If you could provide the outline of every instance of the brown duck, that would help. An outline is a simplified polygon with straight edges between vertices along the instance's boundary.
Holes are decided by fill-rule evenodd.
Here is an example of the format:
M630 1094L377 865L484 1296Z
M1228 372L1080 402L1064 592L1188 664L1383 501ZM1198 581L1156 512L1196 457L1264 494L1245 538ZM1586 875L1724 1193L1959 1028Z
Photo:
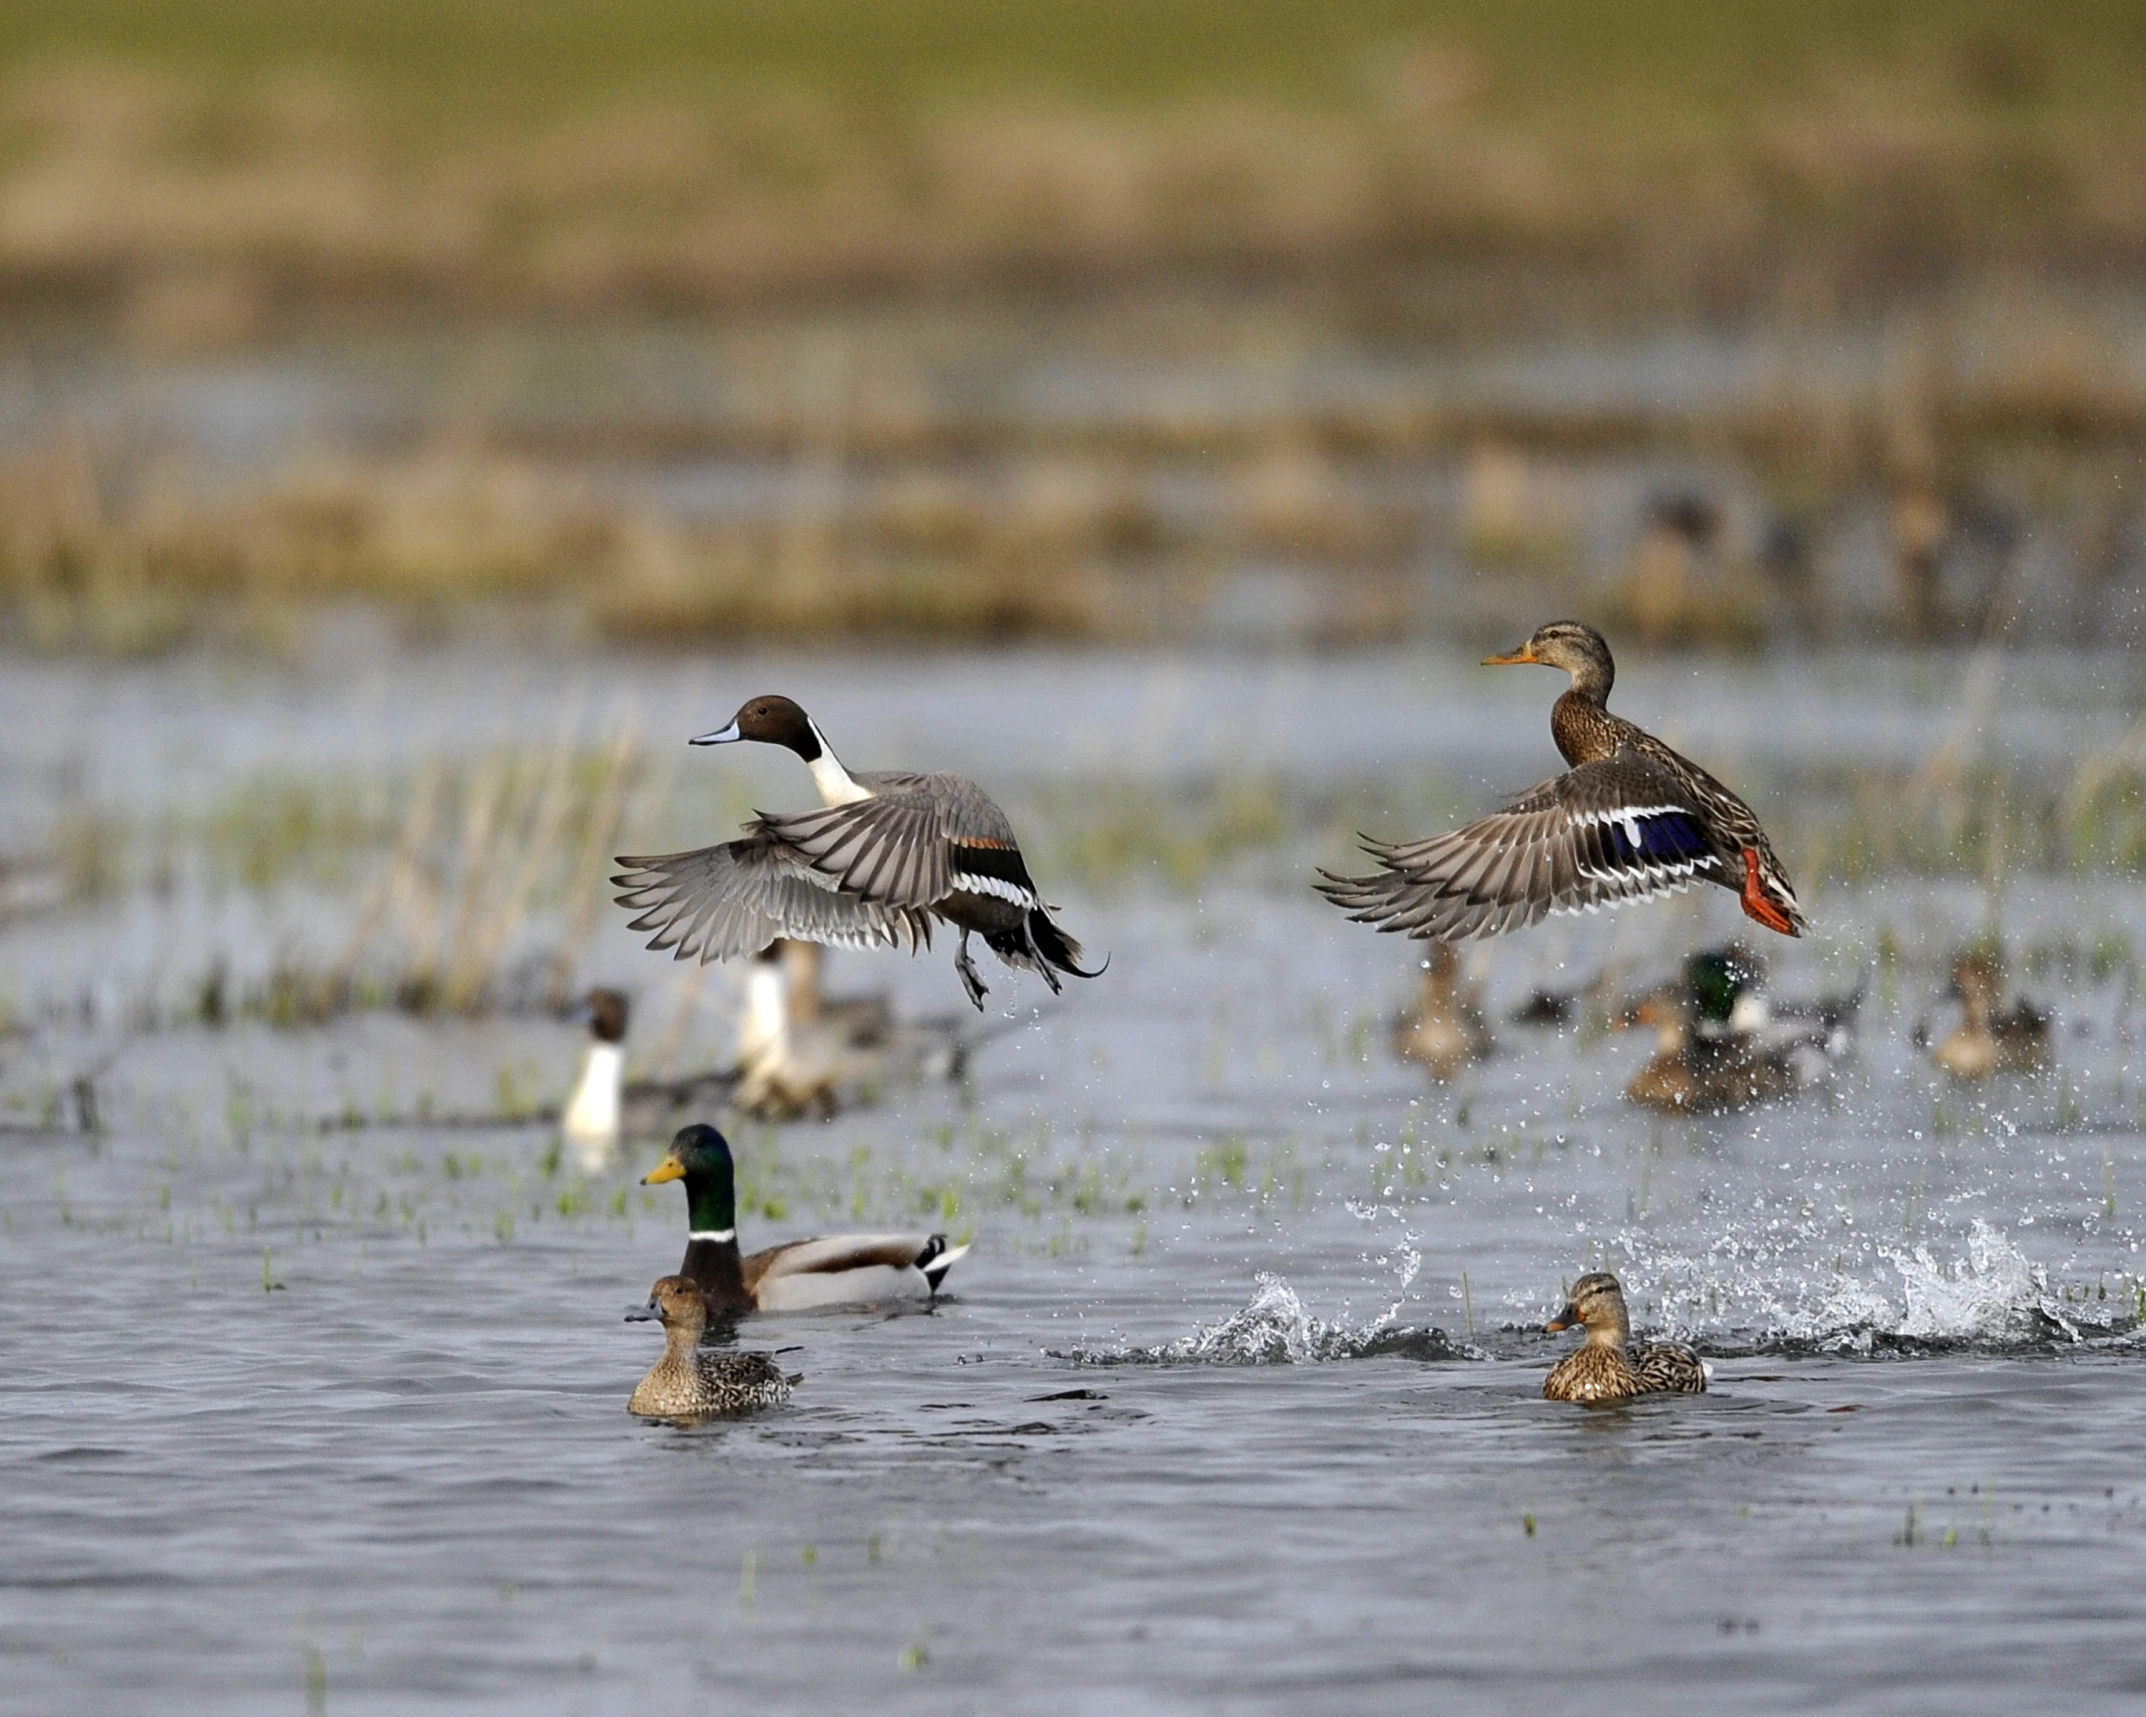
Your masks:
M698 1288L686 1277L674 1275L657 1280L645 1305L628 1310L626 1321L661 1321L666 1331L665 1355L637 1386L628 1404L630 1413L645 1417L669 1419L738 1415L785 1403L801 1376L785 1374L775 1356L764 1351L702 1352L698 1346L708 1317L706 1303Z
M1621 1287L1614 1275L1593 1271L1574 1284L1567 1305L1546 1327L1555 1333L1578 1326L1586 1330L1586 1343L1555 1366L1544 1383L1545 1399L1585 1403L1616 1402L1654 1393L1699 1393L1707 1390L1707 1368L1690 1347L1674 1343L1652 1344L1635 1349L1631 1346L1629 1322Z
M1574 621L1545 625L1517 650L1488 658L1488 665L1539 664L1567 670L1572 682L1551 710L1552 739L1571 768L1492 815L1449 833L1410 843L1363 842L1382 868L1370 876L1345 877L1326 872L1319 891L1358 921L1419 938L1445 940L1496 935L1537 923L1547 914L1596 910L1672 894L1703 880L1736 891L1748 916L1781 934L1796 936L1808 925L1788 877L1749 806L1705 770L1605 706L1614 678L1614 661L1600 633Z

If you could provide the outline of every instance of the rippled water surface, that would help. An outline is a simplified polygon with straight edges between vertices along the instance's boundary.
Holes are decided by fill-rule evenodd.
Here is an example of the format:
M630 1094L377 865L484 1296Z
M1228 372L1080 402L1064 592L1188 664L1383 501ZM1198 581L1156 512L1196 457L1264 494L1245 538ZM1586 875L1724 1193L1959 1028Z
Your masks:
M2057 1072L1968 1094L1941 1087L1911 1034L1943 1013L1942 960L1994 916L2015 947L2117 947L2146 901L2113 879L1895 880L1811 892L1817 936L1769 950L1785 997L1870 982L1860 1051L1828 1093L1722 1121L1657 1121L1622 1100L1644 1039L1500 1026L1500 1054L1440 1088L1388 1056L1385 1021L1412 982L1408 950L1343 922L1296 884L1320 839L1310 832L1190 881L1043 882L1110 973L1056 1001L1006 974L992 998L1013 1010L964 1091L928 1084L823 1125L737 1127L747 1243L840 1226L944 1225L975 1240L932 1313L770 1317L746 1338L798 1349L795 1405L753 1422L685 1430L636 1424L622 1405L656 1343L620 1313L678 1260L684 1220L676 1189L637 1186L661 1147L643 1140L591 1174L560 1160L545 1126L365 1125L435 1092L440 1114L481 1108L504 1074L554 1098L572 1072L577 1028L539 1016L452 1023L364 1014L319 1031L127 1025L67 997L143 993L208 950L274 946L343 902L146 894L17 924L0 941L0 979L22 1024L0 1047L0 1281L0 1709L196 1711L832 1709L863 1697L896 1711L1535 1710L1596 1695L1635 1709L2114 1710L2146 1695L2137 1223L2146 1191L2127 962L2048 962L2027 986L2057 1014ZM1027 816L1105 768L1162 787L1238 766L1304 784L1381 767L1430 773L1477 801L1548 770L1548 676L1491 676L1436 658L582 662L357 657L288 676L179 664L98 677L27 667L0 692L17 839L69 792L152 815L208 800L251 770L380 766L496 744L575 699L682 738L768 685L799 691L857 765L936 761L974 771ZM1619 701L1768 795L1848 749L1912 762L1958 729L1960 672L1886 676L1846 658L1719 668L1631 665ZM1589 1413L1538 1398L1560 1340L1537 1332L1573 1275L1604 1263L1624 1276L1640 1322L1696 1339L1717 1367L1710 1396ZM1478 960L1495 1018L1538 983L1577 984L1613 958L1635 983L1743 923L1724 894L1529 932ZM2129 726L2121 689L2027 660L1975 730L2017 762L2061 768ZM920 959L837 957L836 988L889 985L913 1012L958 1001L945 947ZM585 962L665 1018L675 974L611 924ZM104 1134L39 1131L30 1099L96 1067ZM805 802L786 759L692 756L682 770L739 771L757 803ZM715 1036L731 997L720 981L698 999Z

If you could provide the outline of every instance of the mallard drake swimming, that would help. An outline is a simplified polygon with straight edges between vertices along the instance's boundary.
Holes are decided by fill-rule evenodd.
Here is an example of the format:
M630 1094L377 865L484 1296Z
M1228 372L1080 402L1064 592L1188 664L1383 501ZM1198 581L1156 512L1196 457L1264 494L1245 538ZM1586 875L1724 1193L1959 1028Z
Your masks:
M1433 943L1430 957L1424 961L1418 1002L1395 1020L1391 1042L1396 1056L1421 1063L1439 1081L1450 1081L1467 1062L1489 1055L1493 1043L1473 986L1463 984L1458 952L1450 943Z
M1628 1317L1619 1280L1607 1272L1591 1272L1574 1284L1565 1308L1545 1326L1553 1333L1581 1325L1586 1331L1586 1343L1552 1369L1542 1389L1546 1399L1587 1403L1614 1402L1652 1393L1701 1393L1707 1389L1708 1370L1692 1349L1680 1343L1660 1343L1631 1348Z
M627 1310L626 1321L661 1321L667 1335L664 1355L639 1383L628 1402L629 1412L639 1416L668 1419L742 1414L785 1403L801 1375L785 1375L775 1355L763 1351L703 1352L698 1347L708 1316L705 1299L693 1283L681 1275L657 1279L645 1305Z
M705 1295L710 1312L717 1315L930 1298L938 1292L948 1271L969 1249L948 1246L944 1235L885 1234L847 1235L793 1241L741 1257L736 1237L735 1167L727 1141L712 1125L696 1124L680 1130L663 1162L642 1179L645 1186L683 1180L688 1200L689 1241L680 1269Z
M972 781L951 773L847 772L805 710L785 696L750 699L727 727L692 740L695 745L753 740L790 748L808 765L825 808L801 813L758 813L741 840L672 855L620 858L619 903L639 913L630 928L656 932L648 946L705 962L753 953L779 936L856 947L928 947L934 919L961 931L955 966L970 1001L981 1011L986 990L967 951L969 935L978 933L1006 965L1038 973L1056 994L1061 973L1090 978L1081 947L1056 924L1028 872L1011 825L999 807Z
M2011 1010L2002 1010L2003 976L1996 959L1986 954L1969 954L1956 961L1951 985L1963 1007L1963 1023L1939 1043L1933 1055L1938 1065L1957 1078L1980 1081L2000 1072L2035 1072L2047 1067L2051 1059L2050 1016L2023 998Z
M1359 921L1424 939L1450 940L1498 934L1534 924L1551 912L1589 911L1667 895L1704 880L1738 891L1746 914L1771 929L1794 937L1808 925L1796 896L1752 811L1701 767L1605 707L1615 673L1609 648L1598 632L1575 622L1558 622L1541 628L1517 650L1486 659L1492 665L1531 663L1563 668L1573 682L1554 704L1550 729L1569 771L1522 794L1505 809L1451 833L1412 843L1363 842L1382 870L1355 879L1324 872L1320 892Z

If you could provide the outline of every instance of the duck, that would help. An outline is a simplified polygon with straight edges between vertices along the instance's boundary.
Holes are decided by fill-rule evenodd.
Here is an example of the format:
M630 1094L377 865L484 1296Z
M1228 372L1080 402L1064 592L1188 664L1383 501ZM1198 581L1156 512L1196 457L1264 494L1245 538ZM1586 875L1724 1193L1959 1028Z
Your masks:
M684 1419L741 1415L786 1403L802 1375L786 1375L774 1354L765 1351L703 1352L698 1347L709 1316L705 1300L693 1282L676 1274L657 1279L645 1304L627 1309L626 1321L659 1321L666 1332L665 1354L632 1391L627 1410L638 1417Z
M586 1000L590 1037L573 1090L562 1112L560 1126L564 1141L573 1148L582 1166L592 1172L604 1166L620 1142L622 1115L624 1044L630 1010L628 999L619 991L601 988L591 991Z
M1538 664L1566 670L1572 683L1553 705L1550 731L1569 769L1521 795L1501 811L1446 834L1406 843L1362 842L1381 868L1370 876L1350 877L1322 871L1318 890L1355 920L1422 939L1449 940L1496 935L1533 925L1549 914L1598 910L1666 896L1704 880L1737 892L1746 915L1775 932L1798 937L1809 924L1787 875L1750 807L1704 769L1605 706L1614 681L1614 660L1601 633L1579 622L1559 621L1540 628L1516 650L1486 658L1486 665Z
M630 998L618 989L599 987L588 992L579 1010L588 1022L590 1036L572 1092L560 1113L561 1136L585 1171L596 1172L608 1164L623 1138L659 1137L671 1128L681 1111L728 1093L741 1080L738 1069L715 1070L676 1079L624 1080L625 1044L632 1013Z
M1688 1345L1658 1342L1633 1349L1622 1286L1612 1273L1591 1271L1574 1283L1566 1305L1545 1327L1554 1334L1577 1326L1586 1329L1585 1344L1556 1364L1544 1382L1543 1395L1548 1400L1588 1403L1616 1402L1654 1393L1697 1394L1707 1390L1710 1369Z
M1963 955L1954 965L1952 987L1963 1006L1963 1023L1940 1042L1934 1052L1935 1063L1957 1079L1979 1081L2001 1072L2039 1072L2051 1061L2051 1023L2048 1014L2022 997L2010 1010L2001 1011L2003 976L1997 960L1986 953Z
M1392 1044L1396 1056L1422 1064L1440 1082L1451 1081L1466 1063L1489 1055L1494 1045L1473 986L1463 983L1458 952L1451 943L1436 942L1422 966L1421 988L1415 1006L1402 1012L1393 1023Z
M726 727L691 740L696 746L751 741L789 748L807 765L823 807L800 813L757 813L740 840L669 855L618 858L617 903L638 914L629 928L653 932L648 947L707 962L751 954L779 936L851 947L928 947L935 920L960 931L955 967L969 1001L981 1012L988 992L968 951L974 933L1008 966L1040 975L1054 994L1062 992L1060 974L1092 979L1108 966L1085 969L1083 949L1057 923L1031 877L1008 818L976 783L953 773L847 771L803 707L784 695L748 699Z
M769 946L751 961L739 1026L737 1107L758 1120L792 1120L812 1114L824 1119L873 1096L889 1079L962 1079L972 1052L986 1037L966 1034L952 1017L899 1021L885 995L824 998L819 985L822 950L816 945L785 938Z
M689 1239L679 1273L700 1288L711 1315L729 1316L756 1311L785 1311L935 1298L952 1266L968 1252L967 1244L950 1247L944 1234L853 1234L792 1241L741 1257L736 1235L735 1167L727 1139L712 1125L697 1122L678 1131L664 1160L641 1181L644 1186L684 1180L688 1203Z
M1655 1026L1659 1034L1657 1053L1629 1082L1625 1096L1634 1103L1671 1113L1721 1113L1790 1095L1823 1074L1802 1064L1803 1041L1769 1043L1759 1035L1767 1014L1757 994L1756 967L1743 963L1734 945L1692 955L1680 981L1642 997L1627 1017L1635 1024Z

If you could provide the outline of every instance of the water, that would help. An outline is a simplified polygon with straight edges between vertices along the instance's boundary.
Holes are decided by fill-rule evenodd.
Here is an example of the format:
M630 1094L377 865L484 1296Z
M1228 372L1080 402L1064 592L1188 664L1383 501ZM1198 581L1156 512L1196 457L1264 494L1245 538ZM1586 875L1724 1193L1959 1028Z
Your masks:
M1871 993L1860 1056L1830 1093L1720 1121L1656 1121L1619 1096L1648 1042L1500 1028L1500 1054L1439 1089L1387 1057L1384 1021L1410 985L1407 949L1347 925L1296 886L1296 839L1192 886L1048 887L1111 973L1054 1001L1010 974L992 978L1016 1025L984 1050L972 1090L925 1085L824 1126L738 1127L747 1242L849 1225L947 1225L976 1239L933 1312L766 1318L748 1339L799 1347L795 1406L757 1421L684 1431L635 1423L623 1406L656 1341L621 1317L683 1244L676 1188L639 1188L653 1144L590 1176L556 1160L544 1127L345 1126L436 1092L441 1111L482 1109L504 1071L554 1094L571 1074L575 1028L535 1016L448 1023L365 1015L320 1032L121 1028L28 1005L99 984L121 996L240 934L270 943L348 905L313 893L129 899L8 930L0 970L25 1033L0 1042L0 1100L25 1099L99 1057L106 1136L18 1131L0 1138L0 1710L823 1709L861 1692L895 1711L1528 1710L1602 1691L1629 1708L2098 1709L2144 1691L2137 1247L2146 1176L2128 980L2058 967L2029 988L2057 1012L2057 1073L1968 1094L1941 1086L1909 1034L1940 1009L1941 959L1991 908L1978 885L1900 879L1813 894L1820 936L1770 948L1785 995L1844 983L1890 926L1909 958ZM1017 805L1107 763L1166 785L1229 764L1310 780L1391 757L1485 795L1547 767L1547 676L1480 676L1442 658L769 658L676 665L348 655L293 677L178 662L87 680L59 667L12 673L5 763L28 829L70 788L142 812L205 800L250 770L392 766L544 724L570 681L590 722L630 700L650 731L700 732L745 689L797 688L857 763L941 760L977 771ZM1958 725L1958 671L1887 677L1845 657L1690 678L1675 664L1629 667L1619 700L1637 716L1699 720L1764 783L1834 758L1842 687L1883 710L1872 751L1914 756ZM1602 1263L1622 1274L1641 1322L1698 1340L1717 1365L1712 1395L1592 1413L1540 1401L1563 1284ZM1495 1016L1539 982L1576 983L1614 956L1637 978L1742 923L1720 893L1516 937L1480 962ZM2128 725L2120 700L2024 659L1987 737L2053 768ZM1998 902L2014 946L2120 935L2145 905L2129 884L2019 879ZM945 948L919 959L838 957L836 988L888 984L914 1012L957 1000ZM585 968L635 985L659 1038L675 974L610 924ZM691 759L744 774L761 803L803 802L780 758Z

